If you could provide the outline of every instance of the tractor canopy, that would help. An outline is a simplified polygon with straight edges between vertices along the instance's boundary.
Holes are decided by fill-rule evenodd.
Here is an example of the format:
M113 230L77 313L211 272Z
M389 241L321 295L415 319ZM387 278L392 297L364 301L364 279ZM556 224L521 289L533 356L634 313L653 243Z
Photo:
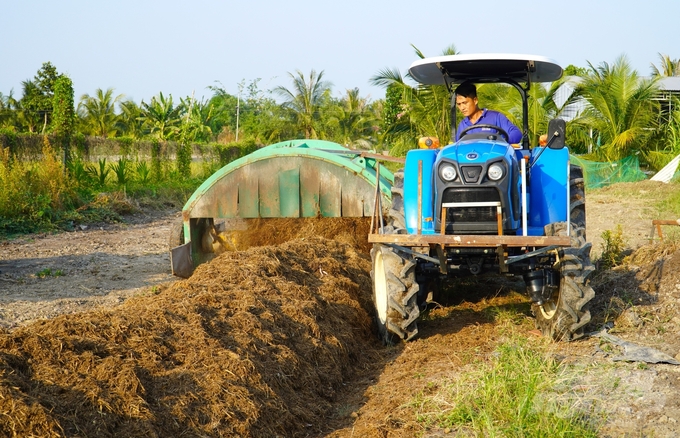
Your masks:
M509 54L475 54L473 55L451 55L426 58L413 62L409 69L410 76L419 83L426 85L438 85L459 84L466 81L482 82L554 82L561 77L563 71L559 64L549 58L533 55Z
M527 93L532 82L553 82L561 78L563 71L560 65L551 59L535 55L509 54L492 54L450 55L420 59L412 63L409 69L409 75L418 82L424 85L445 85L452 97L451 102L451 123L452 141L455 137L456 108L453 85L469 81L475 83L503 83L511 85L520 93L522 101L522 149L529 149L528 128L528 108Z

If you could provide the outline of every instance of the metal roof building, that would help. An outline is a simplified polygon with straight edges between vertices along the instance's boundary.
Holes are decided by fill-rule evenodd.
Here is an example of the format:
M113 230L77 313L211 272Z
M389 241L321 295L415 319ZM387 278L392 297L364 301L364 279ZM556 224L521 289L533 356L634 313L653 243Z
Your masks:
M661 77L658 82L659 90L658 94L656 98L661 104L661 112L667 114L676 109L678 104L673 101L673 98L680 99L680 75L673 77ZM559 107L563 105L573 92L576 86L582 79L576 76L572 76L567 78L567 80L564 85L557 90L555 97L555 102ZM574 119L586 107L587 103L584 99L563 107L563 109L559 116L567 121Z

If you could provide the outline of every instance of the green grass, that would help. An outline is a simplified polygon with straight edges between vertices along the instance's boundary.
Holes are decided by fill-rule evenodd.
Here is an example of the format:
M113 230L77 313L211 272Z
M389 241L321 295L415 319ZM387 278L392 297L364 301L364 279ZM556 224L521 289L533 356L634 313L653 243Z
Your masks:
M50 276L55 277L59 277L64 275L63 271L60 269L54 271L50 268L46 268L36 273L37 277L41 278L50 277Z
M670 183L670 187L675 189L669 191L664 199L659 200L657 204L657 209L661 212L665 212L673 216L671 219L675 219L680 218L680 183Z
M507 338L499 344L489 358L471 364L452 381L434 383L431 388L426 388L411 404L416 410L417 419L426 429L439 428L464 436L508 437L597 437L597 425L592 421L593 414L574 408L577 395L572 393L571 385L564 383L571 381L568 369L560 365L549 353L546 343L532 342L512 329L514 316L506 314L501 322L508 331Z

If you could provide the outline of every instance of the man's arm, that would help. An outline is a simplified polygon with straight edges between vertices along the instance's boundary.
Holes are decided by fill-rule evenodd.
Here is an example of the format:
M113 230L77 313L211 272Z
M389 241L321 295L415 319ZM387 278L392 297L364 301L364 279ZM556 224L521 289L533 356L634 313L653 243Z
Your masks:
M517 144L521 142L523 135L521 130L512 123L506 118L507 124L508 122L508 127L506 128L505 129L509 136L510 137L509 142L511 144Z
M465 127L464 124L464 120L466 119L463 119L459 124L457 130L456 129L455 141L457 141L460 139L459 134Z
M505 130L509 137L508 142L511 144L515 144L520 143L523 135L521 130L517 127L503 114L499 112L496 112L497 116L497 121L496 125Z

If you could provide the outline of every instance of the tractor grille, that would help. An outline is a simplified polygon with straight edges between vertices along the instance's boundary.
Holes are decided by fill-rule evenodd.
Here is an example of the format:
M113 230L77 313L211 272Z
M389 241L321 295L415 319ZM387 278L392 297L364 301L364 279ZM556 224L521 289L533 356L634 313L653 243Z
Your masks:
M476 202L500 202L499 192L494 188L478 188L448 188L443 192L443 203ZM497 222L497 214L496 207L466 207L464 208L451 208L447 209L447 222L484 222Z

